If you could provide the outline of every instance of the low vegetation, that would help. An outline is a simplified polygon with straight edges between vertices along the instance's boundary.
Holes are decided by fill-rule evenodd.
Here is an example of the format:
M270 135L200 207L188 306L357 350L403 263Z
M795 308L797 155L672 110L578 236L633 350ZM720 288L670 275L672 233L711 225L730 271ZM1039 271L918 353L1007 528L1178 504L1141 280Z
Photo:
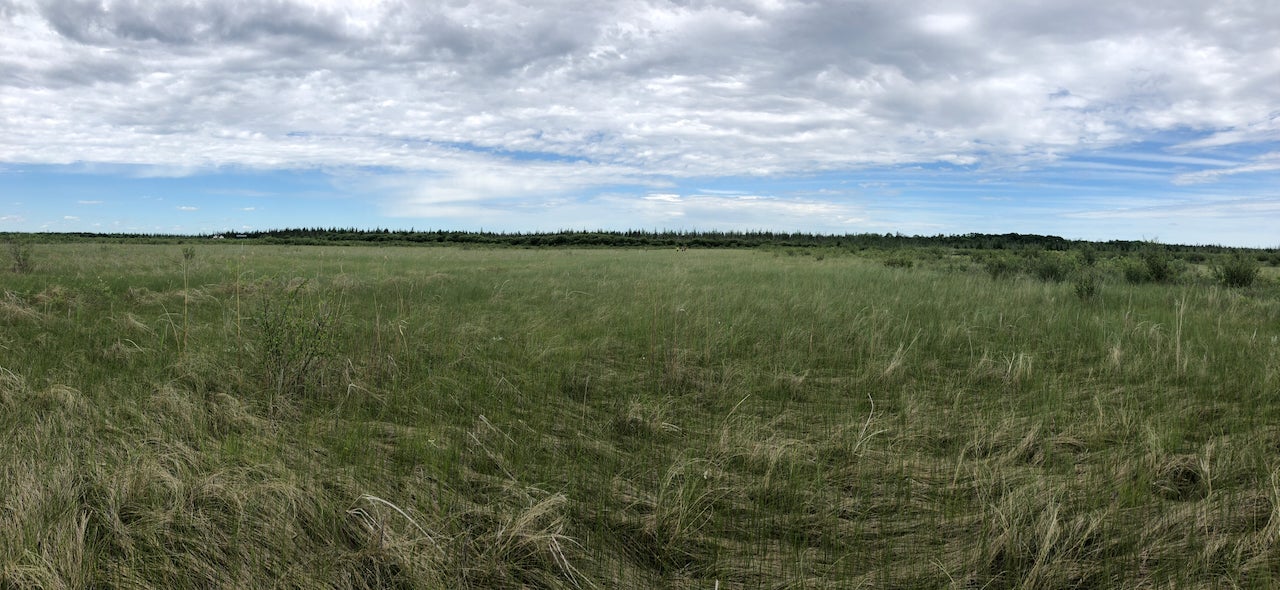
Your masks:
M6 244L11 263L10 269L15 273L22 274L28 273L32 271L32 247L29 242L15 239L12 239Z
M25 252L26 270L0 275L0 588L648 588L918 588L1275 587L1280 581L1280 336L1280 291L1268 252L1201 251L1195 261L1172 245L1132 249L803 247L744 249L524 249L273 246L230 240L184 244L38 243ZM1157 281L1148 257L1170 270ZM1250 280L1230 279L1237 264Z
M1256 260L1242 253L1237 253L1222 261L1213 267L1213 275L1218 282L1225 286L1242 288L1252 286L1260 275L1260 265Z

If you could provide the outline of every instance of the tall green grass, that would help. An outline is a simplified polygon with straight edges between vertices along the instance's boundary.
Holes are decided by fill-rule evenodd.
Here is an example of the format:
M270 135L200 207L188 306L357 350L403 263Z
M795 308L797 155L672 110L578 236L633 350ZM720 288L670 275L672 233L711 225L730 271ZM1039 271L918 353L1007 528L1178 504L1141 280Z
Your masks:
M496 250L325 247L36 245L29 272L3 274L0 285L0 587L675 588L885 587L901 588L1271 587L1280 573L1280 299L1265 285L1246 292L1203 283L1133 284L1101 279L1087 298L1056 273L1049 282L953 264L888 265L838 253L800 257L748 251Z

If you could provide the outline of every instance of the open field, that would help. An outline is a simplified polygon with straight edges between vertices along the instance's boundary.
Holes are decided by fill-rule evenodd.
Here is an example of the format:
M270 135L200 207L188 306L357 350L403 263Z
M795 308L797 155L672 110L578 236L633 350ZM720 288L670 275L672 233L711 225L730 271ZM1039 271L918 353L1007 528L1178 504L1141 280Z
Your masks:
M965 258L887 263L855 255L726 250L558 250L227 245L36 244L28 272L0 274L0 588L315 588L935 588L1280 587L1280 301L1272 268L1247 290L1204 281L1125 283L1117 262L1102 260L1094 293L1080 294L1080 284L998 272Z

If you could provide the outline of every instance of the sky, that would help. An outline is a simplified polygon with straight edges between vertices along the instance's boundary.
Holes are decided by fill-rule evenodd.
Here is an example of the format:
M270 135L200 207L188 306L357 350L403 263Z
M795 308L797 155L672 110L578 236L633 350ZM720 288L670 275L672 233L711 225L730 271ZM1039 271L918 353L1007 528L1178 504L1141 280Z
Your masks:
M569 229L725 230L919 234L1034 233L1089 240L1138 239L1171 243L1280 248L1280 3L1273 0L818 0L304 1L292 0L0 0L0 232L86 231L195 234L297 227L546 231Z

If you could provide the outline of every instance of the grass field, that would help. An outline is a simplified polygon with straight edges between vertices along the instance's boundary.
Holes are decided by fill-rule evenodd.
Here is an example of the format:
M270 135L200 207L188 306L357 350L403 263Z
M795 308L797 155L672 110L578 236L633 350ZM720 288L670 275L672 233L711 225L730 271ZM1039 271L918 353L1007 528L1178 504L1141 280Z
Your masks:
M1270 274L1251 289L1227 289L1206 281L1130 284L1104 276L1092 297L1077 296L1071 283L993 276L966 261L892 266L853 255L794 256L764 251L587 250L35 244L29 273L0 272L0 588L1109 588L1280 587L1280 298Z

